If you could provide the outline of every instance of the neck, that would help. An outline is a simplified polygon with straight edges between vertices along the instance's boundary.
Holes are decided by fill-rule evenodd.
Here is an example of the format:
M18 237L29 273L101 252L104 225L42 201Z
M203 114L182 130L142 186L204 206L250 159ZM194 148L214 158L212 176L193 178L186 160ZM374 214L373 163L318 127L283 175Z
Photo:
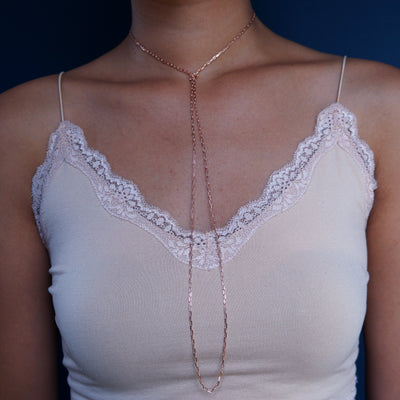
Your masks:
M178 65L191 71L195 70L227 44L249 21L253 12L250 1L245 0L132 0L132 31L136 38L146 47L162 57ZM246 39L247 46L251 40L255 40L255 35L252 39L251 32L246 32ZM142 53L136 51L136 57L144 57ZM234 46L239 52L240 43ZM145 58L146 62L151 61Z

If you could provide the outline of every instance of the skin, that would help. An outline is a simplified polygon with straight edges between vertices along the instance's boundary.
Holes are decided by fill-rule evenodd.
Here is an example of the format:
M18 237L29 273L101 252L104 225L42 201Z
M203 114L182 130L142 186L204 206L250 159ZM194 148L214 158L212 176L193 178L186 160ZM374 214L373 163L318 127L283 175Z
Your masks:
M289 161L299 141L312 133L317 112L335 101L341 62L341 58L308 49L277 36L257 20L250 30L223 55L200 74L198 85L200 116L206 135L217 225L223 226L241 205L259 196L270 173ZM0 96L0 253L0 398L41 400L56 399L54 314L47 290L49 283L49 260L36 228L31 209L31 178L44 159L49 133L55 130L60 119L56 76L49 76L19 86ZM63 80L64 117L82 127L90 145L106 155L115 173L136 181L147 201L169 212L181 226L189 227L189 211L191 139L188 113L189 89L187 77L160 63L142 52L128 38L115 49L93 62L66 73ZM341 102L357 115L360 135L375 152L376 176L379 186L367 230L370 280L366 324L368 400L392 400L400 397L400 342L397 337L400 327L400 171L397 164L400 151L400 72L391 66L350 58L346 70ZM247 0L137 0L132 3L134 35L147 47L177 64L194 71L226 44L249 21L252 11ZM199 166L196 230L209 230L203 177Z

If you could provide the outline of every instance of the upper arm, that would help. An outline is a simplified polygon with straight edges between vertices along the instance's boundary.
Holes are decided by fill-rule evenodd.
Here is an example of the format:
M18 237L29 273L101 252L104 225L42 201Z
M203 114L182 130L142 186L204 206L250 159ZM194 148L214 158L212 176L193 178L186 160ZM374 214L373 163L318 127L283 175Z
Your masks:
M375 195L375 202L370 216L367 230L368 252L368 266L370 277L368 288L368 295L367 314L365 324L365 330L367 365L367 399L372 400L387 400L400 399L400 247L400 72L383 68L382 72L388 74L379 101L374 104L375 116L375 123L371 124L375 134L376 177L378 185Z
M45 138L52 123L50 115L56 108L45 100L44 94L53 91L55 101L57 98L56 87L50 83L51 78L40 82L31 83L7 92L0 97L0 327L0 398L14 400L27 398L45 400L55 398L56 380L57 373L54 318L50 295L47 290L50 282L48 255L41 241L35 224L31 206L31 181L37 165L42 162L45 152ZM58 116L55 110L53 120Z

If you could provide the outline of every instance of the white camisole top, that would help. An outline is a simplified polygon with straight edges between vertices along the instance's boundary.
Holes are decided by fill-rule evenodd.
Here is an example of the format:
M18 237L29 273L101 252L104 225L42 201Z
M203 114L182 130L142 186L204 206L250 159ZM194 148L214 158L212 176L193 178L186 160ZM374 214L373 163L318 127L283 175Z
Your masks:
M134 183L114 174L104 155L88 146L82 129L63 118L57 129L50 137L46 159L33 177L33 208L40 234L50 256L52 281L50 288L62 341L72 400L203 399L211 397L216 400L354 400L356 379L355 362L358 352L358 340L365 314L368 276L365 230L375 188L373 155L367 144L358 137L355 115L339 103L339 99L319 113L313 134L300 143L291 161L270 176L260 197L240 208L226 226L219 229L228 301L228 338L225 371L221 386L211 395L201 390L194 370L188 323L188 268L189 232L181 228L168 213L147 203ZM194 324L201 371L206 385L212 386L218 374L223 335L223 320L218 262L212 233L195 233L193 299Z

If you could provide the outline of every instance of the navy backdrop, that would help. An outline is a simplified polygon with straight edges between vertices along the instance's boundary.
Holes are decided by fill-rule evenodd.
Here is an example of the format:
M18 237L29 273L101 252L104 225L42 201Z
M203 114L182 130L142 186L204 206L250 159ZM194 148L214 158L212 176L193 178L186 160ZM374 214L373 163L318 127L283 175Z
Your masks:
M130 0L70 0L66 1L42 0L30 1L24 0L18 2L2 4L0 8L1 73L0 78L0 92L31 79L69 69L89 61L117 45L127 34L130 24ZM398 48L400 36L400 2L396 0L365 1L349 0L324 1L320 0L254 0L253 5L260 19L277 33L315 49L336 54L377 60L400 67L400 52ZM361 336L361 348L358 364L358 393L357 400L365 400L364 359L363 341ZM68 390L63 379L65 372L60 368L61 384L59 399L68 399Z

